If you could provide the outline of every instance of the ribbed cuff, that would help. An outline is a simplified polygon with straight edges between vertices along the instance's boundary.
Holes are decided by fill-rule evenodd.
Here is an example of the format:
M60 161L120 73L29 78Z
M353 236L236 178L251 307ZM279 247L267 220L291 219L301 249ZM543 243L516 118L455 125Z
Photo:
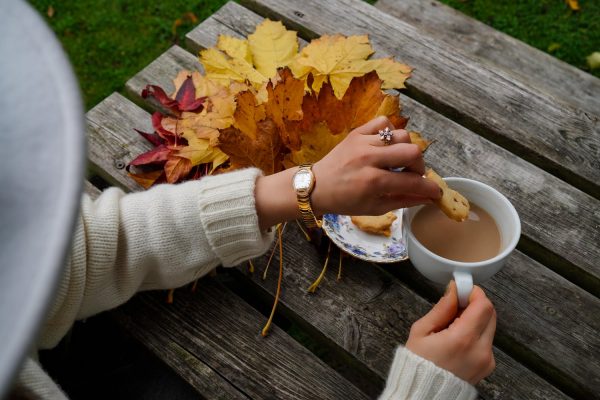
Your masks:
M263 174L259 169L250 168L235 172L203 178L202 195L202 202L200 208L202 224L210 245L225 267L234 266L243 261L260 256L269 249L274 237L274 232L260 232L256 209L254 192L256 179Z
M398 347L389 374L385 389L379 400L393 399L398 400L471 400L476 398L477 392L475 388L467 382L457 377L450 372L437 366L433 363L413 353L404 347Z

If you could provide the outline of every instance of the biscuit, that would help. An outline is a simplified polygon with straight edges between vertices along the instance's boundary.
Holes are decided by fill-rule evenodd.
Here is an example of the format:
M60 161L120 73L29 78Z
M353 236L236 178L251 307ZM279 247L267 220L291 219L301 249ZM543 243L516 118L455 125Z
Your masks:
M450 218L459 222L466 220L469 214L470 206L468 200L458 192L450 188L447 184L436 172L429 168L426 172L425 177L436 183L443 191L442 197L436 201L437 206Z
M410 140L412 144L416 144L422 152L425 152L428 148L433 142L425 139L420 135L420 133L413 131L412 131L408 133L409 135Z
M383 235L387 237L391 237L391 226L393 222L397 219L397 216L392 212L385 213L387 214L376 216L351 216L351 221L360 229L366 232L379 235Z

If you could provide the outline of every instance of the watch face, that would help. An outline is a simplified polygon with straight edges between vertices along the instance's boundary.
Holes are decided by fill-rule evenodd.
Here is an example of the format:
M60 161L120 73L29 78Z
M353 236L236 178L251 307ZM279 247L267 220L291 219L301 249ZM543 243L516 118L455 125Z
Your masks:
M310 188L312 180L311 178L311 174L309 171L301 170L294 175L293 183L294 189L302 191L306 191Z

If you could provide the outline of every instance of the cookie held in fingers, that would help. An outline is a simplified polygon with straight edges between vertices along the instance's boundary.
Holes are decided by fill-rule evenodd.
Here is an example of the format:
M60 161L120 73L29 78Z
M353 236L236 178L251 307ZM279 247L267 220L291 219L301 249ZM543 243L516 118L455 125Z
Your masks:
M387 214L376 216L351 216L351 221L360 229L366 232L384 236L389 237L391 236L391 226L393 222L397 219L397 216L392 212L385 213Z
M433 142L425 139L420 135L420 133L413 131L408 132L409 136L409 137L412 144L416 144L418 146L422 153L424 153L429 147Z
M441 198L435 202L440 209L450 218L459 222L466 220L469 214L470 209L470 205L467 199L460 193L450 188L447 184L436 172L429 168L426 172L425 177L433 181L441 188L443 193Z

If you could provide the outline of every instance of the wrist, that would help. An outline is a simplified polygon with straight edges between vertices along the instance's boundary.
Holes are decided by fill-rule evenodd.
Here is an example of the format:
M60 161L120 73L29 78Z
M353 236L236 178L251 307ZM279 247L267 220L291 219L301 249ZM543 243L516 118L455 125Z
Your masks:
M300 212L297 203L296 195L291 184L293 175L298 170L297 166L271 175L259 177L256 182L255 193L255 205L261 230L265 230L279 223L295 219L300 218Z

